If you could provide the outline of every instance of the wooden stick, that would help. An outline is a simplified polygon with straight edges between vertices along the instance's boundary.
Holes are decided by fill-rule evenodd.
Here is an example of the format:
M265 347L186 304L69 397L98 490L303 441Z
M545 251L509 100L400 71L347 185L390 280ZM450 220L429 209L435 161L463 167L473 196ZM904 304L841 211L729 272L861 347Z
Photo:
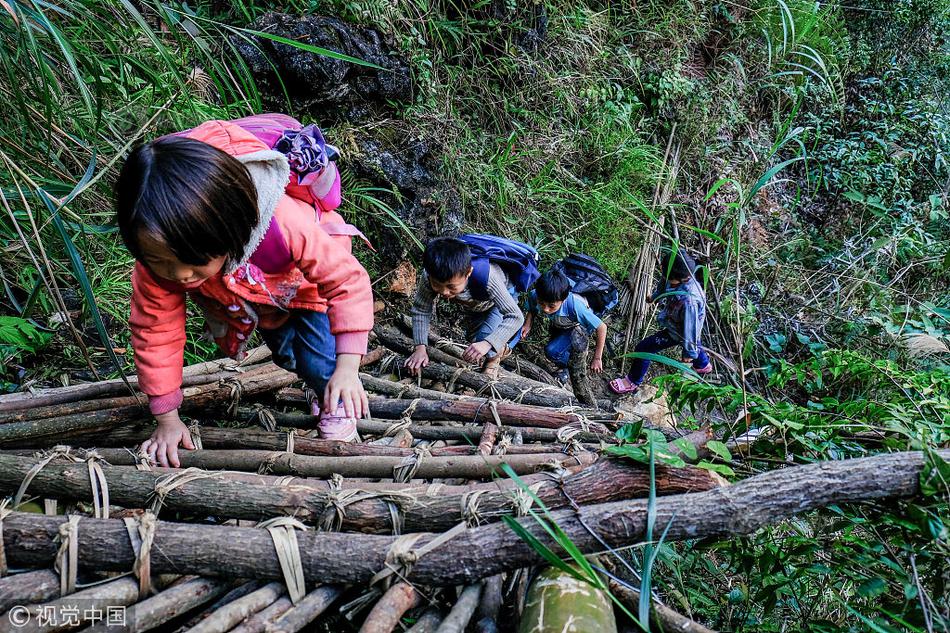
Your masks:
M405 384L381 378L365 373L360 373L361 382L367 391L397 398L423 398L431 400L470 400L472 397L445 392L422 388L411 384ZM290 395L290 391L286 390L284 395Z
M162 507L170 510L222 517L257 520L268 517L292 515L307 523L328 521L341 509L341 528L366 532L388 533L392 530L392 503L398 510L408 531L433 531L450 529L461 520L461 512L466 509L477 522L492 522L518 511L520 501L515 482L509 479L473 486L401 486L397 484L379 485L341 495L313 486L309 480L281 485L226 473L209 472L207 477L192 480L175 488L162 497ZM651 482L647 471L603 458L586 468L558 479L545 474L526 476L524 481L550 509L568 507L572 502L585 505L646 496ZM128 508L146 507L153 501L156 488L174 471L149 472L127 467L102 464L102 469L109 486L111 503ZM86 463L66 464L52 462L42 469L29 484L28 492L46 497L67 500L91 500L92 494ZM655 484L658 495L710 489L723 481L718 475L693 467L677 469L657 466ZM0 453L0 491L13 494L36 460Z
M493 390L502 398L521 403L545 406L570 406L579 404L572 394L552 385L545 385L525 378L512 375L505 376L503 380L493 381L483 374L466 368L457 368L437 363L431 363L423 369L423 376L447 384L459 384L473 389L482 394L491 394Z
M499 427L495 424L491 422L485 422L483 428L482 434L480 437L477 449L478 454L483 455L490 455L497 439L499 431Z
M286 596L280 598L257 613L249 617L242 623L231 629L230 633L262 633L266 630L268 625L277 619L293 606L291 600Z
M295 633L308 625L323 613L342 593L342 587L328 585L318 587L307 595L296 605L287 611L269 626L268 633Z
M239 581L232 589L203 608L196 614L191 617L181 626L175 629L175 633L184 633L188 631L200 622L208 617L221 608L259 589L267 583L262 580L255 579L244 582Z
M106 430L134 420L150 417L148 410L136 404L116 408L41 420L18 422L0 425L0 446L13 442L60 436L63 432L97 431ZM236 375L226 384L216 384L191 387L184 390L185 399L180 411L184 413L206 410L214 404L225 402L233 397L236 389L247 395L270 391L286 385L296 380L296 375L271 365L264 365L258 370Z
M650 616L651 624L656 627L659 631L667 633L716 633L716 632L682 615L666 606L652 600ZM640 592L610 579L609 586L611 593L619 600L633 613L637 613L639 609Z
M661 497L655 500L656 525L666 531L666 541L749 534L763 526L830 504L915 496L919 491L919 477L925 462L922 452L904 452L791 467L758 475L731 486L701 493ZM153 545L152 572L238 577L282 578L271 536L263 529L159 522ZM507 525L499 523L464 530L422 554L417 554L438 536L424 533L411 545L417 559L406 577L413 583L437 585L471 584L482 578L532 565L543 560L533 547L515 536ZM298 532L303 573L310 582L364 583L385 567L386 555L398 537L377 535ZM647 517L646 499L602 504L552 512L551 517L583 554L632 545L644 539ZM65 518L13 512L4 519L3 539L10 565L48 568L57 554L59 528ZM79 567L124 571L130 569L135 559L124 522L116 519L83 519L78 525ZM522 518L518 523L549 547L558 548L533 518ZM945 459L950 458L950 449L937 452Z
M0 579L0 614L5 613L14 606L19 605L42 603L60 596L60 582L58 574L52 570L45 569L8 575Z
M475 633L498 633L498 625L497 621L503 599L503 579L501 575L497 575L485 579L480 601L476 612L474 629Z
M282 582L272 582L259 589L238 599L219 609L190 629L189 633L225 633L246 618L270 605L286 593L286 589Z
M482 591L482 583L477 583L465 587L456 603L442 622L438 628L436 633L464 633L478 605Z
M390 587L369 613L358 633L391 633L398 625L402 617L406 612L420 604L422 598L412 585L401 582Z
M96 611L104 617L108 607L120 607L127 606L138 600L139 594L138 580L133 577L123 577L112 581L85 589L43 604L31 605L29 609L30 615L29 621L23 626L14 626L12 621L7 618L0 619L0 631L5 632L22 631L28 633L52 633L76 628L68 623L63 610L73 605L83 605L76 617L85 625L95 623L84 620L84 613ZM40 613L50 613L54 616L48 626L40 626Z
M129 389L121 379L116 379L84 384L72 385L64 387L35 390L31 392L22 392L0 396L0 412L16 411L61 404L94 398L127 394ZM215 360L188 366L183 369L183 386L196 385L217 380L207 376L228 370L233 371L239 367L245 367L266 361L270 356L270 351L265 345L250 351L245 359L239 362L229 359ZM128 376L129 383L134 387L138 386L138 376Z
M225 593L230 586L230 582L224 580L193 577L180 582L151 597L130 606L126 611L126 633L141 633L158 627ZM116 628L105 623L100 623L84 630L88 633L105 633Z
M425 611L417 620L415 623L406 633L435 633L441 621L441 616L437 610L430 608Z
M494 422L490 401L482 399L452 401L402 400L370 398L370 410L374 417L388 419L399 419L410 412L413 420L457 420L465 422ZM547 407L526 405L506 402L494 402L500 421L504 424L515 426L529 426L545 428L559 428L571 423L581 423L582 417L574 413L557 411Z

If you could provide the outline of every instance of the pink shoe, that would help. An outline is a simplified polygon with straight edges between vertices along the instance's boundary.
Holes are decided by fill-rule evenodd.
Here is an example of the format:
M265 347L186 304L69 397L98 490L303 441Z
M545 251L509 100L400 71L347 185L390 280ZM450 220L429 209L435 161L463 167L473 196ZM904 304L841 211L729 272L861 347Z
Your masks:
M693 368L697 374L704 375L712 373L713 369L711 363L712 362L708 362L705 367L698 369Z
M615 394L624 395L636 392L639 388L639 385L632 383L627 375L610 381L609 383L609 387Z
M320 437L324 439L335 440L347 442L354 442L360 440L357 431L356 419L346 415L344 407L340 404L334 413L328 414L321 412L317 403L313 403L312 408L314 415L320 415L317 428Z

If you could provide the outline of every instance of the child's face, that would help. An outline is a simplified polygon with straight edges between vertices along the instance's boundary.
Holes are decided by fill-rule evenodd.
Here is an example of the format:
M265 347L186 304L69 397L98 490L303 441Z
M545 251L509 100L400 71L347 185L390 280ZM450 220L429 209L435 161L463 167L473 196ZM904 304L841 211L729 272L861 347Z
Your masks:
M437 295L448 300L454 298L467 288L468 281L472 273L471 266L466 274L457 276L445 281L439 281L429 276L430 287Z
M676 287L685 283L689 280L687 279L679 279L671 278L669 279L668 280L668 284L672 287Z
M183 284L189 284L203 281L217 274L223 267L226 260L226 255L214 258L204 265L194 265L181 262L175 256L164 244L145 233L141 233L139 237L139 245L143 254L143 261L152 272L163 279Z
M552 314L556 312L560 309L563 304L563 301L547 302L543 301L539 301L538 306L542 313L546 315Z

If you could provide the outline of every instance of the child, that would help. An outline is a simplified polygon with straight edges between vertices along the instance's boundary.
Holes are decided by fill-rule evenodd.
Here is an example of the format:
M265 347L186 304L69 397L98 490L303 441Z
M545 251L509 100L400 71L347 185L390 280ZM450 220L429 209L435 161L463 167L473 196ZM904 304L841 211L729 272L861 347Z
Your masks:
M475 299L470 284L473 271L472 253L468 245L461 240L452 238L435 238L427 244L423 259L424 272L420 280L414 304L411 310L415 349L404 365L414 374L429 363L427 348L429 327L435 301L439 297L459 304L469 312L471 319L469 338L472 342L462 355L465 360L474 363L485 359L484 371L491 379L496 379L501 361L508 356L520 338L524 317L519 307L515 287L501 266L492 262L489 267L484 300Z
M589 369L599 375L603 370L602 358L607 336L607 326L593 311L585 298L571 291L572 285L571 280L560 270L553 268L540 277L534 289L529 295L527 316L522 332L522 338L527 338L532 327L534 312L540 312L549 320L550 340L545 349L546 356L566 372L572 357L578 354L586 354L589 336L596 331L596 340L594 354Z
M691 362L694 370L699 374L708 374L713 370L708 356L701 346L700 339L705 316L706 304L705 292L693 275L693 268L682 253L677 253L672 260L662 260L661 265L665 274L665 283L660 283L648 302L661 301L661 309L657 320L664 329L643 340L636 346L635 352L654 353L678 344L682 345L684 362ZM651 361L635 357L629 374L610 381L609 386L617 394L628 394L637 391L648 371Z
M357 373L373 322L372 293L368 274L346 248L318 225L314 206L284 193L291 173L287 157L232 122L210 121L183 135L162 138L134 149L126 161L117 183L117 218L123 241L135 258L130 324L140 387L159 426L141 448L160 465L179 467L178 446L195 447L179 416L186 317L186 293L205 312L208 331L229 356L242 357L249 334L257 327L279 366L298 373L322 398L322 409L314 402L313 414L321 413L318 428L322 437L350 441L356 437L355 419L368 412L368 402Z

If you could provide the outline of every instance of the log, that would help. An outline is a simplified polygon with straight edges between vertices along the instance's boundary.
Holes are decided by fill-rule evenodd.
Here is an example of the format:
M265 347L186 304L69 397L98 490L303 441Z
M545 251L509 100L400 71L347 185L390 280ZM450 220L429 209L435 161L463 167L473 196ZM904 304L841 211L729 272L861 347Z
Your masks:
M400 383L370 375L362 372L359 377L365 389L370 392L397 398L422 398L432 400L470 400L470 397L446 392L422 388L415 385ZM286 389L284 396L293 395L290 391ZM292 401L296 401L296 397Z
M483 588L480 601L476 612L474 629L475 633L498 633L498 626L497 619L501 609L503 598L503 579L500 574L486 579L483 584Z
M52 570L44 570L46 569L14 574L0 578L0 614L5 613L10 610L13 606L46 602L60 595L60 582L58 574Z
M830 504L916 496L925 456L920 452L901 452L877 456L790 467L757 475L731 486L700 493L656 498L655 503L656 524L666 531L666 541L749 534L761 527ZM163 554L152 558L152 572L237 577L282 578L270 533L258 528L167 523L159 521L152 550ZM542 558L529 544L516 537L505 524L492 524L461 531L418 558L406 578L413 583L439 585L471 584L483 578L541 562ZM365 583L385 566L386 555L397 537L374 535L301 532L297 534L304 573L308 582ZM634 545L645 537L647 500L608 503L551 512L551 517L583 553ZM48 568L58 551L57 534L65 518L13 512L4 519L3 539L11 566ZM78 523L79 567L125 572L131 568L134 557L125 524L119 519L87 519ZM548 547L558 548L533 518L521 518L518 523ZM417 552L438 536L423 533L411 547ZM937 452L950 460L950 449Z
M122 379L115 379L55 388L39 389L28 392L21 392L0 396L0 413L30 409L122 394L128 394L128 387ZM240 367L245 367L266 361L270 356L270 350L264 345L249 351L245 359L239 362L231 359L214 360L188 366L183 369L183 386L203 384L216 380L207 375L229 370L233 373ZM138 386L137 376L128 376L129 383L133 388Z
M390 587L369 613L358 633L391 633L398 625L403 615L411 609L419 605L421 601L421 597L414 587L404 582L399 582Z
M268 627L268 633L295 633L308 625L323 613L342 593L342 587L328 585L319 587L309 593L296 605L282 615Z
M458 600L438 628L436 633L464 633L479 603L482 590L482 583L468 585L462 592Z
M651 605L650 624L662 633L716 633L716 632L684 616L664 605L654 600ZM640 592L635 589L625 586L611 579L608 584L612 595L622 603L632 613L637 614L639 609Z
M499 433L500 428L492 422L485 422L483 428L482 434L479 439L479 443L477 449L478 455L490 455L495 444Z
M587 582L579 579L566 571L553 567L546 567L531 583L517 633L560 633L567 630L618 633L610 597L604 591Z
M220 608L229 604L257 590L265 585L265 581L255 579L247 582L242 582L222 596L215 600L204 608L198 613L189 618L183 625L175 629L175 633L184 633L215 612Z
M280 598L270 605L248 618L242 623L232 629L230 633L262 633L266 630L268 625L277 619L293 606L291 600L286 596Z
M224 606L213 613L189 630L189 633L225 633L248 617L269 606L286 593L286 589L282 582L272 582Z
M359 366L363 367L371 365L383 359L389 352L385 347L379 346L367 352L360 360Z
M179 453L182 468L196 467L206 470L235 470L247 472L265 472L277 475L328 478L335 474L345 477L394 478L394 469L405 466L404 457L392 456L350 457L329 457L297 455L285 452L250 450L186 450ZM589 453L567 455L560 453L535 454L500 456L481 456L475 455L427 457L418 460L414 476L421 479L446 478L485 479L501 474L501 464L508 464L518 475L536 472L553 464L589 464L597 457ZM136 457L125 449L102 449L97 452L108 462L115 465L134 465Z
M226 580L191 577L149 598L128 607L126 613L126 633L142 633L161 626L225 593L231 584ZM116 628L105 623L100 623L85 630L85 633L106 633Z
M414 488L390 484L361 492L355 489L346 503L340 528L366 532L387 533L392 531L391 502L399 509L406 529L410 531L448 530L461 520L461 509L467 506L479 522L495 521L518 510L515 481L502 479L482 486L431 488L427 486ZM276 485L272 482L257 482L263 477L238 478L234 473L208 473L209 477L190 481L169 492L163 498L162 507L175 511L229 518L256 520L270 517L291 515L307 523L329 521L341 501L325 487L315 488L305 482ZM546 475L527 476L524 484L536 487L536 495L550 508L562 508L574 503L586 505L647 495L650 483L648 473L615 460L603 459L558 481ZM102 464L102 470L108 483L111 504L141 509L150 505L157 484L173 470L158 472L140 471L134 468ZM66 500L90 500L92 495L86 463L67 464L52 462L35 476L27 491L44 497ZM656 488L659 495L708 489L721 484L722 479L713 473L692 467L679 469L656 466ZM35 462L29 458L0 454L0 493L14 493Z
M406 400L370 398L370 412L374 417L386 419L400 419L409 411L413 420L456 420L464 422L494 422L494 417L490 408L490 401L485 399L475 399L454 401ZM506 402L495 402L495 408L503 425L526 426L557 429L568 424L581 422L581 417L575 413L558 411L545 407L535 406Z
M493 389L501 398L523 403L550 407L571 406L579 404L572 394L552 385L545 385L516 375L506 375L503 380L493 381L482 373L470 369L454 367L438 363L431 363L422 370L425 378L449 384L458 384L471 388L480 393L492 393Z
M441 621L441 616L437 610L430 608L425 611L416 621L410 629L405 633L435 633Z
M84 620L84 614L89 610L96 610L104 617L108 607L128 606L138 600L139 592L138 580L133 577L124 577L85 589L46 603L29 606L30 618L23 626L15 626L13 617L0 617L0 632L5 633L21 632L30 633L53 633L74 629L94 623ZM77 605L82 605L74 617L70 616L68 609ZM52 614L52 618L47 618L43 626L39 617L41 613Z
M31 441L58 436L70 432L90 432L111 429L121 424L151 417L147 409L135 404L115 408L55 418L11 423L0 425L0 446L23 440ZM214 405L230 400L236 387L246 396L273 390L297 380L295 374L270 365L265 365L258 369L233 376L228 383L196 386L184 389L185 399L180 409L182 413L206 410Z

